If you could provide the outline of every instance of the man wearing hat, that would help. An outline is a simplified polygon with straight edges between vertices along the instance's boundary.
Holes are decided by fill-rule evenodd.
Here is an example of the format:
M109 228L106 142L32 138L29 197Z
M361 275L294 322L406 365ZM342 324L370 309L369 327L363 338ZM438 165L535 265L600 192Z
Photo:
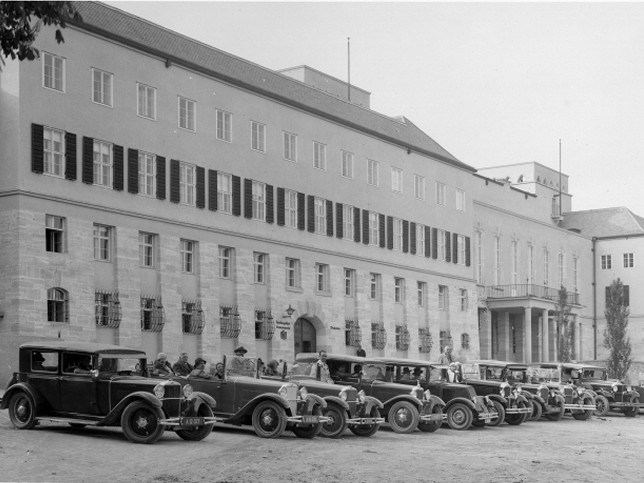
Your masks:
M197 358L195 361L194 368L189 375L189 377L195 377L208 379L212 379L214 377L210 373L205 370L206 361L202 358Z
M247 352L248 352L246 348L242 345L241 345L234 349L234 352L235 356L244 357Z
M176 361L172 368L177 375L186 376L190 375L190 374L194 368L188 361L188 355L186 352L182 352L177 362Z

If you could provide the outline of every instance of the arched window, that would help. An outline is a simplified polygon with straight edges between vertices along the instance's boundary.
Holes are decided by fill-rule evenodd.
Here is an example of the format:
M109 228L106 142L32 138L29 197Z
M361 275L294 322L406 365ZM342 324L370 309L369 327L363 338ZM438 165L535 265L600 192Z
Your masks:
M59 287L49 288L47 294L47 320L50 322L62 322L66 323L69 322L69 299L67 291Z

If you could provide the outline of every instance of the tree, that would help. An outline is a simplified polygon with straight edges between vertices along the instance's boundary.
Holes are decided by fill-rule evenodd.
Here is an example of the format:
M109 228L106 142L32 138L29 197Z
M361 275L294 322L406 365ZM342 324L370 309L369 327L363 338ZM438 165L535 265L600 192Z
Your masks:
M627 299L627 289L618 277L606 290L606 302L605 315L607 324L604 333L604 345L610 352L607 364L607 372L609 377L621 380L625 379L632 363L630 338L627 335L627 331L629 311Z
M78 21L82 20L73 3L68 1L17 2L11 1L0 1L0 46L3 56L0 56L0 68L4 63L4 57L21 60L33 60L39 57L39 50L33 45L42 25L55 25L65 29L67 20L71 19ZM65 42L61 30L57 29L55 33L57 43Z
M561 362L571 362L573 353L572 346L572 342L574 335L574 326L570 320L571 305L568 302L568 291L562 286L558 292L558 298L557 307L555 315L556 319L558 337L557 344L557 360Z

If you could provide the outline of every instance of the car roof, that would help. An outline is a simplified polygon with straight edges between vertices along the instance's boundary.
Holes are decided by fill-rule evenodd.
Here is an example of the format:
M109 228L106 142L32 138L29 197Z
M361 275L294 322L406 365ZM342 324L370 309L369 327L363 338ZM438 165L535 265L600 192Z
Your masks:
M372 358L368 358L357 356L344 354L334 353L327 353L327 360L332 361L340 361L365 364L369 362L380 362ZM319 353L309 352L304 352L302 353L298 353L295 357L295 362L308 362L317 361L319 358Z
M606 368L601 366L591 364L577 363L550 362L542 363L538 366L545 368L557 368L560 366L565 368L578 369L597 369L606 370Z
M465 362L468 363L483 365L500 366L505 366L509 364L514 364L509 362L496 360L472 360Z
M425 360L417 359L411 359L391 357L377 357L371 359L374 361L381 362L386 364L397 365L422 366L427 366L429 365L436 366L437 364L433 362Z
M55 340L53 341L44 341L24 343L20 345L20 349L59 350L97 353L108 354L128 354L137 355L137 357L146 357L145 351L128 347L116 345L81 341L75 341Z

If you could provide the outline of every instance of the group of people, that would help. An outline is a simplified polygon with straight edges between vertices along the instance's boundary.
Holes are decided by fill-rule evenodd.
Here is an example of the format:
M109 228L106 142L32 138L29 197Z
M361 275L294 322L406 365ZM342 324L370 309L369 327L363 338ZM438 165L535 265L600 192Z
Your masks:
M220 362L215 365L215 370L212 374L206 370L206 360L200 357L195 358L194 364L190 364L188 354L185 352L181 353L177 361L173 364L169 363L167 353L159 352L153 366L153 372L158 375L169 377L170 376L177 376L194 377L208 379L219 378L223 378L223 364Z

